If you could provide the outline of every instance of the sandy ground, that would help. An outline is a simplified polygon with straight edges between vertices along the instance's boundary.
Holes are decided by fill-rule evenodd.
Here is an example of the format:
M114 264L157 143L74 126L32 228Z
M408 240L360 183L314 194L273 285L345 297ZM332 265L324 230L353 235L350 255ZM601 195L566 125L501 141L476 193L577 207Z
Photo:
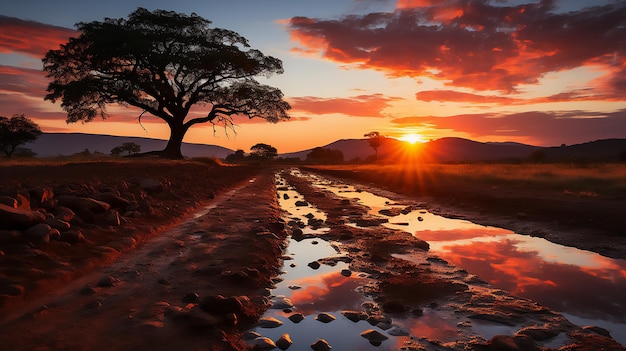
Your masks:
M295 230L284 221L276 200L275 170L180 164L175 167L153 166L123 166L73 165L72 179L54 178L56 169L34 168L0 168L3 190L15 186L33 186L25 183L64 181L103 183L110 187L121 181L132 183L137 176L158 178L166 186L163 192L147 196L152 203L151 214L115 228L91 228L91 241L70 247L56 247L54 243L37 247L37 255L26 257L5 248L0 258L3 276L24 285L24 294L4 298L0 315L0 345L6 350L173 350L244 350L248 348L241 335L254 325L268 305L268 292L281 266L285 238ZM519 326L517 334L504 336L499 340L477 340L461 333L455 345L439 345L431 349L475 350L536 349L521 347L549 335L568 334L570 342L563 350L625 350L620 345L595 330L572 325L562 317L530 301L512 297L488 287L480 279L429 255L425 243L407 234L381 228L357 228L346 225L346 214L354 220L365 217L368 210L355 203L347 202L313 188L305 180L289 176L288 181L311 202L328 214L329 238L342 245L352 270L370 275L378 282L368 289L381 307L370 317L384 319L376 314L418 310L436 300L442 310ZM52 271L53 262L68 262L72 266L41 277L30 271L18 280L11 269L15 262L26 262L39 271ZM408 248L420 255L423 264L413 264L394 258L392 254L405 253ZM407 347L414 350L427 349L432 343L423 340ZM28 284L28 278L38 277L36 284ZM93 252L102 252L107 246L106 254L94 256ZM135 240L129 244L127 238L131 232Z

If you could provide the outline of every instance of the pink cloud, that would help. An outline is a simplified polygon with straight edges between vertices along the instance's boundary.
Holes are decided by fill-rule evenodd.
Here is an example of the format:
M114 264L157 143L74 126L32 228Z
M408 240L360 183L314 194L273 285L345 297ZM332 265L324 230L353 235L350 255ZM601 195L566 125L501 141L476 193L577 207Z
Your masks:
M62 44L66 43L70 37L77 35L77 31L71 29L49 25L32 21L28 21L16 18L4 16L0 16L0 53L20 53L39 58L42 58L48 50L56 49Z
M345 16L337 21L302 17L291 18L287 23L292 40L299 43L299 52L318 54L331 61L350 64L358 68L385 71L389 76L429 77L443 81L450 86L471 88L475 90L497 90L507 93L516 92L520 85L535 84L548 72L557 72L587 65L603 65L612 76L606 89L623 90L625 83L618 73L624 70L626 51L626 4L622 2L565 13L555 13L550 1L513 6L497 6L485 1L448 0L444 1L416 0L400 0L395 12Z
M345 98L322 98L309 96L305 97L296 97L288 99L294 110L315 114L327 114L338 113L352 116L369 117L383 117L382 111L386 108L391 106L390 102L398 100L400 98L390 97L381 94L374 94L370 95L362 95Z

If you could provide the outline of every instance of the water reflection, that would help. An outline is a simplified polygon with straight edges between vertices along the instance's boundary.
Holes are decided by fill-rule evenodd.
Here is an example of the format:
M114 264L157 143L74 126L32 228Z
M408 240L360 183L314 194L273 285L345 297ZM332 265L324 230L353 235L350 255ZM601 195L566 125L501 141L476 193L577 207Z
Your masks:
M544 239L520 235L505 229L481 226L468 221L446 218L419 209L401 215L389 217L389 223L383 224L390 228L409 232L430 244L430 251L489 282L493 286L536 301L551 309L562 313L573 322L582 325L593 325L600 326L610 331L613 338L626 346L626 299L623 294L626 289L626 260L610 259L595 253L552 243ZM310 176L317 186L347 198L358 198L361 203L369 207L371 215L379 215L380 210L403 206L393 204L393 200L349 187L333 183L316 176Z

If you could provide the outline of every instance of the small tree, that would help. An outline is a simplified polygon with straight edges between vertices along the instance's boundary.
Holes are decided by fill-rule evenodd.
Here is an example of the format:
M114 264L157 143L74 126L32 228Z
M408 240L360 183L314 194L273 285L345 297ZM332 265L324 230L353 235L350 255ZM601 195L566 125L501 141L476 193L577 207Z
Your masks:
M228 155L225 159L227 162L234 163L245 161L246 157L244 151L240 149L239 149L235 151L235 153Z
M142 109L139 119L146 112L164 121L170 129L170 138L160 157L176 159L182 158L181 147L186 132L194 125L204 123L234 127L233 116L257 117L273 122L289 118L287 112L290 108L279 89L258 83L256 77L283 73L282 61L250 48L247 39L230 30L209 27L211 22L193 13L189 15L168 11L139 8L124 19L105 18L103 22L97 21L76 24L80 35L71 39L58 50L49 50L42 62L50 80L45 99L54 102L61 99L61 106L67 113L67 122L90 121L97 116L107 117L105 106L115 103Z
M277 149L267 144L259 143L251 147L251 157L261 159L265 159L267 160L272 159L277 156Z
M135 143L131 142L128 142L124 143L120 146L114 147L111 151L111 155L116 156L120 156L123 152L127 152L129 156L130 155L135 153L139 153L141 150L141 146Z
M342 151L340 150L321 148L323 147L315 147L311 152L306 155L306 161L316 163L320 163L335 164L344 162L344 157Z
M36 140L42 133L38 125L23 115L15 115L10 118L0 116L0 147L7 157L11 157L19 145L22 145L28 142Z
M383 136L377 131L373 131L364 135L364 137L368 138L368 144L374 149L375 153L375 157L377 158L378 154L378 149L382 143L384 136Z

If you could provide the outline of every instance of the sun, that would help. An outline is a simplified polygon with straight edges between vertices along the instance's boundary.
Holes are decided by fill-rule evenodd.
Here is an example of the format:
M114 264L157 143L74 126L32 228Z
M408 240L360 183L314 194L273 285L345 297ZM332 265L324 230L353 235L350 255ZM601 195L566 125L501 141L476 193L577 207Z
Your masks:
M422 142L425 140L424 139L421 135L413 133L407 133L400 137L399 140L401 140L407 142L411 144L414 144L418 142Z

